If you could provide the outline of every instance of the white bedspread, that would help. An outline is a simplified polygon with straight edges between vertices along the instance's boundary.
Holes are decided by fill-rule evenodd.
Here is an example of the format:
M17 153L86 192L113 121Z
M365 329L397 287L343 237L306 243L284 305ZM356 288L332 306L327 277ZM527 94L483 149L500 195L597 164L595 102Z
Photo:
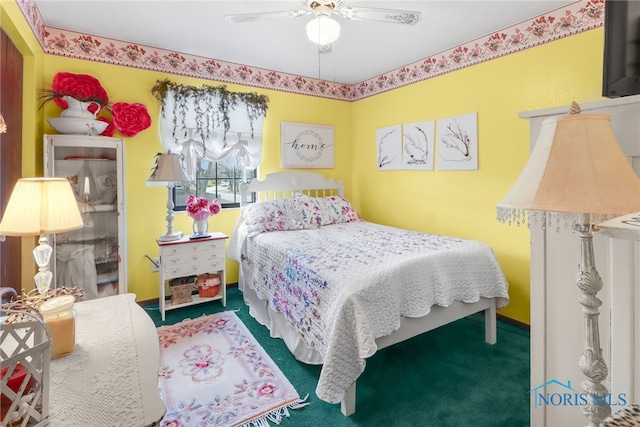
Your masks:
M245 286L250 286L261 299L268 300L271 308L283 314L309 347L317 350L323 356L323 365L316 391L319 398L332 403L340 403L346 391L364 370L366 359L376 352L375 339L390 334L400 326L400 316L419 317L428 314L432 305L449 306L453 301L476 302L481 297L497 297L497 308L508 304L508 285L491 248L482 242L414 232L361 221L306 230L268 232L247 238L240 224L232 237L229 256L242 262Z

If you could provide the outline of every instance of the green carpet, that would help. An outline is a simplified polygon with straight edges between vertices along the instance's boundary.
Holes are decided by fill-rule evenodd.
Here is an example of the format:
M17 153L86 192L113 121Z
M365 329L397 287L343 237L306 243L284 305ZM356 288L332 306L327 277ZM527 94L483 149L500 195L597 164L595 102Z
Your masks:
M321 367L306 365L295 360L281 340L270 338L268 330L251 317L238 289L228 288L226 308L218 301L167 311L165 322L161 322L157 304L143 306L157 326L173 324L186 318L192 318L225 310L236 310L239 317L280 368L302 397L308 394L310 405L291 412L290 418L283 420L280 426L326 427L356 426L379 427L399 426L416 427L523 427L529 425L529 333L498 320L498 343L492 346L484 342L484 324L482 315L471 316L378 352L367 361L367 367L357 382L356 413L348 418L343 416L338 405L329 404L318 399L314 392Z

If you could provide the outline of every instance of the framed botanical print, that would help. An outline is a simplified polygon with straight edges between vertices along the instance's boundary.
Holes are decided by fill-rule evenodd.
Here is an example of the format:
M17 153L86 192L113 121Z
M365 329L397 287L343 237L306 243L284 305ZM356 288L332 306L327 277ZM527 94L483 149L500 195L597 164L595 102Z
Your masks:
M397 170L402 168L402 125L394 125L377 129L376 130L377 164L378 170Z
M477 112L453 117L441 119L437 120L438 134L438 170L478 170L478 133Z
M434 152L435 130L435 121L430 121L416 122L403 124L403 145L402 143L403 153L402 159L403 165L403 169L432 171L434 168Z

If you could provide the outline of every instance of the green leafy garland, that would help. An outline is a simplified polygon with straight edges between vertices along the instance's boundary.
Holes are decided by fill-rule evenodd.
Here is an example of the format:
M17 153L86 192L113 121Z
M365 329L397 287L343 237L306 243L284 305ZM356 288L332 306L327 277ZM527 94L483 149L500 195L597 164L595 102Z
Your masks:
M190 97L194 101L196 116L196 127L203 141L208 140L211 131L215 125L223 124L226 142L226 133L231 127L229 114L240 102L244 103L251 128L251 135L253 139L253 123L257 118L262 116L266 117L269 98L265 95L261 95L255 92L230 92L225 85L212 86L204 85L200 87L179 84L166 80L157 80L151 91L154 97L162 103L162 110L164 115L166 105L165 96L168 91L172 91L175 95L175 101L173 114L174 136L178 125L178 117L186 117Z

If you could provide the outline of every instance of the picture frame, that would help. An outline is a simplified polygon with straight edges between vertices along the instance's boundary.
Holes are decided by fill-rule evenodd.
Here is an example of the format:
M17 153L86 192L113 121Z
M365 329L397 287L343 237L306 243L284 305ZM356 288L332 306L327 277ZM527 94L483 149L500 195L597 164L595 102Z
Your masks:
M281 167L286 168L334 168L334 127L330 125L295 123L296 122L281 122Z
M402 134L403 140L403 151L402 155L403 169L410 170L434 171L435 125L435 120L407 123L403 124Z
M471 113L437 120L438 136L438 143L437 147L438 155L438 170L449 170L453 171L468 170L478 170L478 122L477 113Z
M402 169L403 164L402 161L402 125L393 125L387 127L376 129L377 167L379 171L388 170L397 170Z

